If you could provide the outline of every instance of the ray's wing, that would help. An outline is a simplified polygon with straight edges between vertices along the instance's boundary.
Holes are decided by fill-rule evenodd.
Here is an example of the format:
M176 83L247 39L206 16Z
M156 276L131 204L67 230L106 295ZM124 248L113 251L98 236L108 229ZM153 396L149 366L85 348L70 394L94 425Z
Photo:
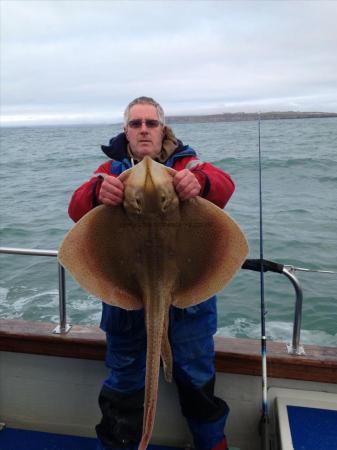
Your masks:
M233 277L240 268L248 253L248 246L245 236L234 220L222 210L207 200L198 197L189 201L181 203L181 222L178 233L177 246L177 262L180 275L179 281L173 294L173 306L184 308L202 302L223 288Z
M83 288L106 303L130 310L143 308L138 288L132 273L132 264L134 260L134 250L131 245L130 234L132 230L131 224L122 207L108 207L101 205L89 212L71 229L64 239L59 250L59 261Z

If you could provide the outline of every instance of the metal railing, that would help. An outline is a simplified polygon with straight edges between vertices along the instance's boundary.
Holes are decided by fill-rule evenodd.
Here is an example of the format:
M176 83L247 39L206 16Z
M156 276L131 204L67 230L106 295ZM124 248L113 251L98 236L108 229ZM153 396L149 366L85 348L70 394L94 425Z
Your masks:
M292 343L287 345L287 349L289 354L300 355L305 355L304 347L300 343L301 324L302 318L302 313L303 293L302 289L298 280L292 272L283 266L282 273L289 279L293 286L295 290L296 296L294 317L293 328Z
M293 328L292 343L287 345L288 353L296 355L301 355L305 353L303 348L300 344L300 338L302 314L302 310L303 296L302 289L298 280L289 268L273 262L263 260L263 271L271 271L284 274L289 279L293 286L296 294L295 309ZM65 270L59 262L58 265L58 280L59 302L59 324L53 331L54 333L61 334L66 334L72 326L66 322L66 299L65 276ZM31 249L0 247L0 253L27 255L57 257L59 252L55 250ZM255 271L261 271L261 261L258 259L254 260L250 259L245 261L242 268Z
M66 316L66 294L65 271L62 265L58 262L58 282L59 304L59 325L52 332L58 334L63 334L67 333L71 329L71 325L67 323ZM0 253L9 254L25 255L40 256L57 257L59 252L55 250L31 249L16 248L0 247Z
M289 354L298 355L305 355L304 347L300 345L300 339L302 316L303 292L300 283L293 273L291 266L286 266L272 261L257 259L247 259L242 266L243 269L259 272L263 269L263 272L269 271L282 274L286 276L293 286L295 290L296 299L295 300L295 308L293 326L292 340L291 344L287 344L287 350Z

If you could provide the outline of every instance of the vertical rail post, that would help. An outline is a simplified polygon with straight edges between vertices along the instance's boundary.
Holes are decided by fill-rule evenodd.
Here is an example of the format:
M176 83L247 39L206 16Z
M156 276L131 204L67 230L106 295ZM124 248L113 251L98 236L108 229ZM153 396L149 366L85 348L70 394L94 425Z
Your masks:
M302 320L302 312L303 294L302 289L298 280L290 271L283 267L283 273L291 282L294 288L296 293L295 312L294 317L293 330L292 343L287 345L287 349L289 354L300 355L304 355L305 353L303 346L300 345L301 322Z
M53 331L53 333L58 334L65 334L70 330L71 326L70 324L67 324L66 317L66 299L65 276L65 271L62 265L58 262L58 273L59 295L59 324Z

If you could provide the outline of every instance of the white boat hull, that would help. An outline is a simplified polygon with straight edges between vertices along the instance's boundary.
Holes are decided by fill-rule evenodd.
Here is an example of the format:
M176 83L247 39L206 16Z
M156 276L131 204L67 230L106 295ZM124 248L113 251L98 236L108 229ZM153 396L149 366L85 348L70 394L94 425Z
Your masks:
M107 375L107 370L104 361L24 353L3 350L0 354L0 374L1 380L0 395L1 399L0 420L11 427L85 436L95 436L95 426L100 417L97 401L102 382ZM258 429L261 405L261 380L259 376L246 375L237 373L217 373L216 393L227 401L231 410L226 430L230 446L244 450L260 450ZM193 444L184 419L181 415L175 385L166 383L161 374L159 389L159 398L152 443L182 447ZM269 388L285 388L323 392L337 393L337 384L278 378L269 378L268 383ZM274 399L270 394L269 400L272 419ZM272 420L272 436L274 424Z

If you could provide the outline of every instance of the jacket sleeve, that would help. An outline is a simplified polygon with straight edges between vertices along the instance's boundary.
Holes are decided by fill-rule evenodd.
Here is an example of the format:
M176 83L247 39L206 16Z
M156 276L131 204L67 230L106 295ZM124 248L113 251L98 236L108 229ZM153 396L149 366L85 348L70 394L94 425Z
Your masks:
M98 205L98 196L103 177L99 175L107 174L112 175L110 169L111 165L111 161L107 161L100 166L94 173L92 177L86 182L79 187L73 194L68 208L68 212L71 219L76 222L82 218L85 214Z
M176 170L181 170L185 168L189 169L196 177L201 186L201 191L200 196L210 201L221 208L224 208L235 190L235 185L229 174L209 163L203 162L194 157L186 157L177 161L173 168Z

